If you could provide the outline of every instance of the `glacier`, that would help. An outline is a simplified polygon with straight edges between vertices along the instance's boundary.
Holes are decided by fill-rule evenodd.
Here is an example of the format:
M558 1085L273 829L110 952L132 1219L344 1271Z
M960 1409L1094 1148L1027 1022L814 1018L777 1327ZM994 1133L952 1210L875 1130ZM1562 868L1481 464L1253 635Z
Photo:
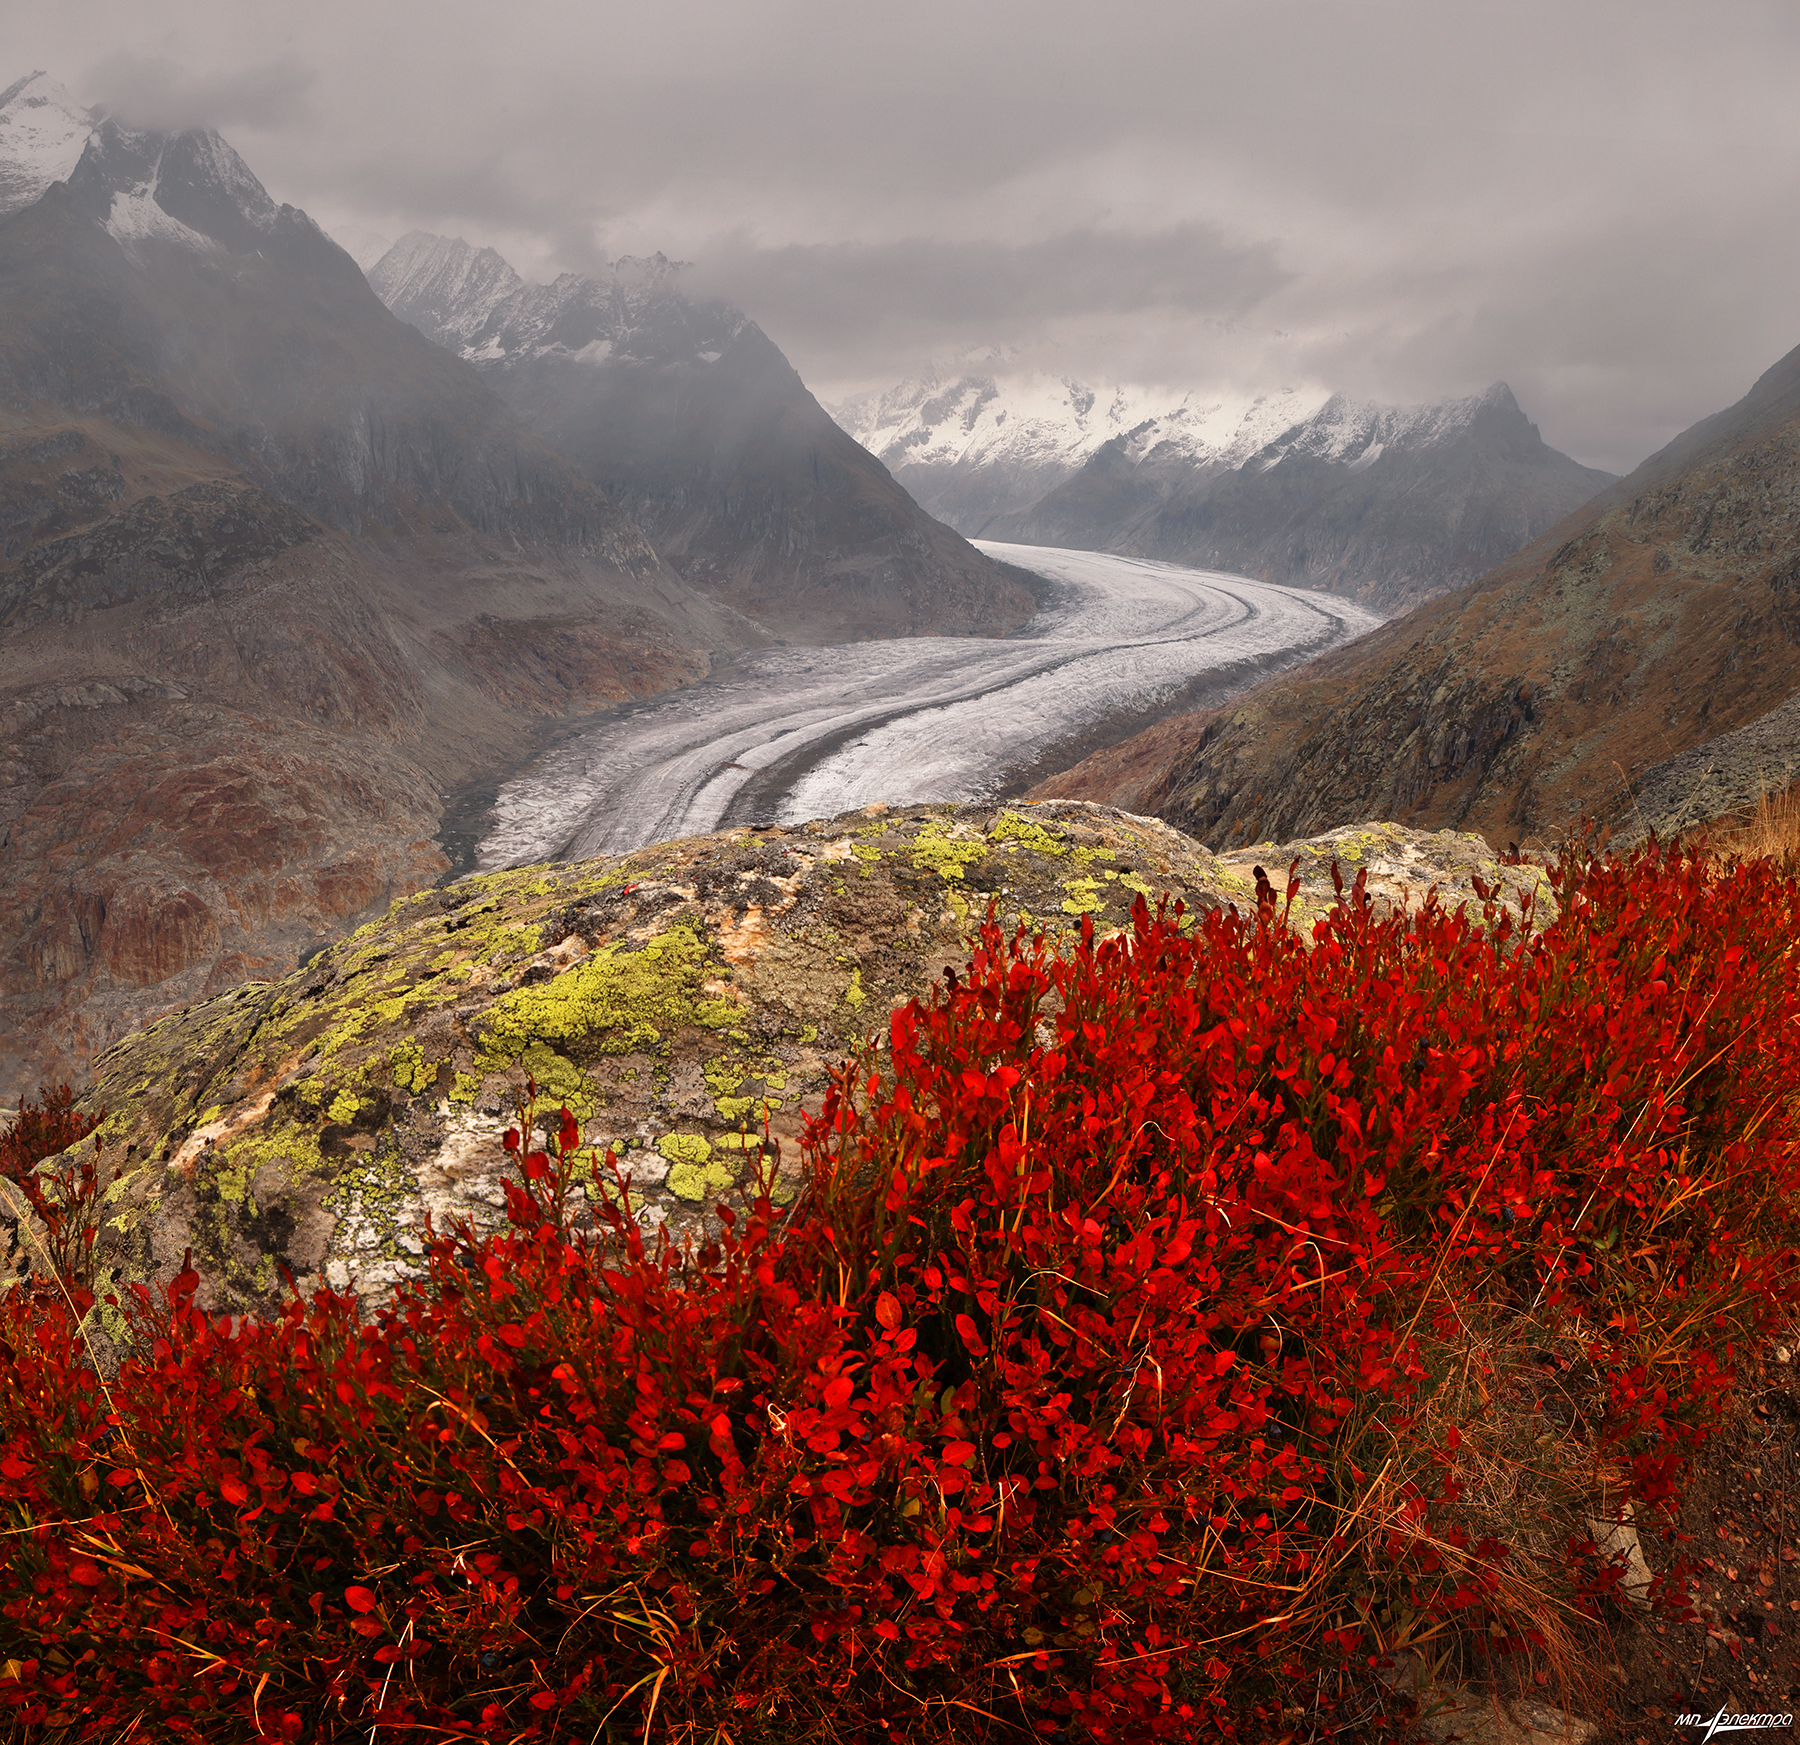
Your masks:
M503 785L475 860L480 870L616 852L758 818L796 823L877 802L991 800L1048 752L1111 720L1148 718L1170 706L1218 703L1265 676L1374 629L1382 616L1341 597L1113 554L978 542L979 550L1044 577L1052 597L1023 630L1004 640L936 637L769 649L738 658L707 681L671 696L619 708Z

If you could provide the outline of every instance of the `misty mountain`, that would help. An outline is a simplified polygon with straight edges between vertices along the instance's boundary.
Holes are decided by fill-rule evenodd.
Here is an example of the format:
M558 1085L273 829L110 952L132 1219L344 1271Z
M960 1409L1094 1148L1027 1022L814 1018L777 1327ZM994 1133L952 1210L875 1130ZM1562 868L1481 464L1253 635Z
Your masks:
M1121 383L1104 389L1045 374L996 374L962 369L954 362L906 380L890 389L841 402L830 410L856 440L879 457L925 508L969 537L983 537L1000 517L1028 510L1075 474L1108 442L1127 438L1140 452L1164 443L1197 465L1237 465L1317 410L1325 396L1289 389L1254 397L1184 395L1162 388ZM957 363L1006 365L1007 353L992 351Z
M370 269L370 282L391 310L475 366L515 411L646 528L662 557L688 581L795 641L920 633L990 633L1014 628L1029 616L1034 602L1019 581L923 512L882 466L826 415L777 347L741 310L684 294L680 266L661 256L622 259L603 278L566 274L547 285L527 285L495 251L417 232L403 238Z
M1769 369L1737 404L1695 425L1629 475L1482 578L1216 711L1170 720L1045 784L1039 794L1094 798L1158 814L1216 846L1301 837L1371 816L1482 832L1491 843L1554 843L1584 817L1629 836L1670 833L1744 806L1800 777L1800 348Z
M975 537L1127 553L1329 589L1391 611L1472 580L1615 480L1546 446L1503 383L1481 395L1428 407L1399 408L1290 389L1238 400L1188 395L1172 404L1155 390L1120 387L1103 394L1070 382L966 376L948 381L932 378L838 408L840 418L933 510Z
M277 203L216 131L144 132L81 111L39 74L7 88L0 118L0 632L0 1081L67 1071L152 1014L278 969L358 915L439 877L449 864L436 843L451 792L502 773L530 751L541 722L703 677L714 656L760 640L757 628L680 581L631 518L514 414L474 370L386 311L353 261L301 211Z

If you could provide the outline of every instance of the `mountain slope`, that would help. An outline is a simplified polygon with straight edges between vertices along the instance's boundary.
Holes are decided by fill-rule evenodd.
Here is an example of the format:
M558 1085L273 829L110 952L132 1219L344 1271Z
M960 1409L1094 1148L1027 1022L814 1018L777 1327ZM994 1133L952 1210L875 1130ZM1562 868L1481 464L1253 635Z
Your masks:
M514 416L476 373L387 312L349 258L296 209L278 206L216 133L141 134L89 116L76 161L0 222L0 1083L78 1071L96 1047L206 989L281 970L370 907L438 877L448 863L435 842L452 792L502 773L531 749L541 722L702 677L713 654L758 638L754 627L682 584L628 517ZM16 123L52 107L33 78L0 103L0 166L17 190L55 154L20 150Z
M1303 835L1356 817L1385 816L1424 826L1475 828L1495 843L1553 837L1586 815L1629 834L1693 823L1696 796L1720 797L1717 768L1732 761L1738 794L1753 793L1759 773L1741 758L1762 759L1762 780L1800 767L1800 727L1782 706L1800 690L1800 348L1773 366L1738 404L1694 426L1632 474L1473 585L1434 601L1223 710L1170 722L1053 780L1039 792L1105 800L1157 813L1215 844ZM1667 777L1691 769L1695 788Z
M605 280L566 274L547 286L527 286L495 252L416 232L402 239L370 270L370 282L392 310L475 365L520 416L634 516L683 578L794 640L815 642L900 633L999 633L1021 625L1034 607L1024 585L918 509L891 476L825 414L775 345L740 310L683 296L677 266L662 258L621 260Z

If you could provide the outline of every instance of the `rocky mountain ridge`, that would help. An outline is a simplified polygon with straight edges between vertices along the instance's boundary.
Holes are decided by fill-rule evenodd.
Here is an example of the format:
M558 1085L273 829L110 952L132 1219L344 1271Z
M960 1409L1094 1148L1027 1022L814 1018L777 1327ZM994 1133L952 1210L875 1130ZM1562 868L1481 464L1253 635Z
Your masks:
M1375 812L1420 827L1474 828L1492 842L1552 840L1587 817L1626 838L1696 823L1707 807L1753 801L1758 785L1781 786L1800 761L1791 700L1800 684L1800 348L1766 371L1743 399L1684 433L1633 473L1483 578L1217 711L1171 720L1041 786L1040 795L1081 796L1156 812L1213 845L1310 832Z
M921 633L995 633L1018 627L1034 609L1030 588L921 511L885 470L831 421L773 342L743 312L721 302L692 300L682 289L681 266L661 256L622 259L602 278L565 273L548 285L527 285L494 250L417 232L405 236L369 269L369 280L392 311L473 365L519 415L647 529L660 555L689 582L794 641L814 642Z
M1006 356L950 361L880 392L855 397L829 408L840 425L886 464L927 509L970 537L984 537L998 517L1026 511L1075 474L1108 442L1124 441L1139 455L1164 442L1196 464L1238 465L1317 411L1328 397L1321 391L1287 387L1265 395L1207 395L1142 384L1095 385L1043 373L1005 374Z

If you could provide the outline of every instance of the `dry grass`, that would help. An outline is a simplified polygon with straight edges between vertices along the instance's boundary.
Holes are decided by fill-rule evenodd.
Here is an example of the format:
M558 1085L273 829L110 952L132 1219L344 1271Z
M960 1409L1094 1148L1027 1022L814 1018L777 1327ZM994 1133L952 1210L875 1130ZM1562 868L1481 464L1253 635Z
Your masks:
M1462 1438L1446 1474L1458 1486L1459 1499L1436 1517L1439 1527L1455 1524L1468 1538L1459 1546L1429 1532L1440 1567L1459 1576L1485 1573L1489 1587L1490 1649L1448 1620L1426 1620L1401 1607L1363 1621L1398 1659L1425 1712L1471 1688L1508 1700L1523 1696L1590 1713L1609 1682L1604 1671L1613 1657L1606 1630L1577 1608L1567 1543L1591 1520L1612 1517L1624 1500L1626 1474L1597 1460L1589 1426L1601 1407L1578 1327L1550 1328L1526 1317L1464 1301L1460 1338L1426 1341L1423 1354L1436 1382L1420 1422L1408 1430L1409 1445L1448 1447L1452 1425ZM1421 1525L1371 1495L1359 1546L1377 1592L1382 1565L1412 1564ZM1477 1560L1468 1548L1491 1537L1510 1548L1498 1565Z
M1800 783L1775 793L1763 792L1753 808L1714 821L1707 831L1711 850L1722 859L1752 859L1766 856L1783 862L1800 857Z

